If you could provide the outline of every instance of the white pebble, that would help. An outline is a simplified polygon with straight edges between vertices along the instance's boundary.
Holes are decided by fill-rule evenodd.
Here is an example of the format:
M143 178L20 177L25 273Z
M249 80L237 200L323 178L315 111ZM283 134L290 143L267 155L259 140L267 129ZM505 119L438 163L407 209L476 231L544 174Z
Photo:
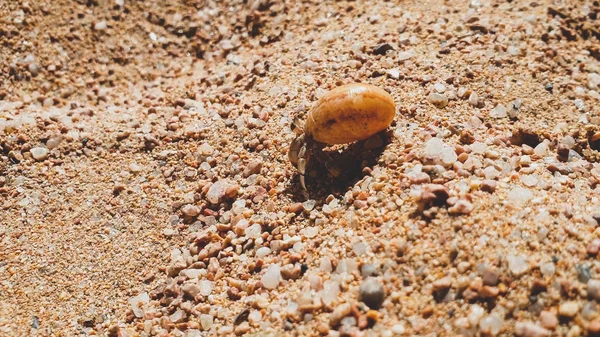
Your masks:
M203 280L199 282L200 290L200 294L204 296L208 296L212 293L213 287L213 285L211 281L207 280Z
M507 117L507 113L506 109L503 105L499 104L490 112L490 117L495 118L503 118Z
M508 263L508 267L511 272L514 276L518 276L522 275L528 271L529 269L529 265L527 260L525 256L520 256L508 255L507 259Z
M48 157L48 153L49 153L48 149L41 147L35 147L30 150L31 153L33 158L38 161L40 161L44 160Z
M145 292L144 292L132 298L128 301L130 305L135 316L139 318L139 317L143 317L144 313L144 309L143 306L148 303L150 299L149 295Z
M274 264L270 266L269 267L263 276L262 275L261 281L264 287L268 289L274 289L278 286L281 279L281 268L279 264Z
M546 155L548 151L548 145L544 142L539 143L534 149L534 154L541 157Z
M107 29L107 25L106 21L99 21L94 25L94 29L98 31L102 31Z
M270 254L271 253L271 249L267 247L262 247L258 249L257 249L256 253L256 257L261 258L262 258Z

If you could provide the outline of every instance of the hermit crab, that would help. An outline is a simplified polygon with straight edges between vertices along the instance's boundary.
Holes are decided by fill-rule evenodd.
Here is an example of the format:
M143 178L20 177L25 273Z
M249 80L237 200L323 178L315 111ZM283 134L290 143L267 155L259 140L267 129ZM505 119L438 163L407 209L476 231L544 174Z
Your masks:
M297 136L291 143L288 154L289 160L298 170L302 187L306 190L305 176L313 158L324 164L328 171L335 177L340 176L341 170L323 149L329 145L345 144L367 139L384 130L392 123L395 113L395 106L392 96L384 90L373 85L358 83L352 83L335 88L318 100L314 107L310 110L304 124L297 118L293 121L291 127Z

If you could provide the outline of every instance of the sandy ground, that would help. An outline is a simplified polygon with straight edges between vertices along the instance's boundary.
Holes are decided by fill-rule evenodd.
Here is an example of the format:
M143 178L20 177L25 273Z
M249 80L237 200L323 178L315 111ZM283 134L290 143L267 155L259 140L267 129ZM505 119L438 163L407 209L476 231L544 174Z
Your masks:
M600 334L599 194L600 166L600 6L597 1L166 1L1 1L0 6L0 336L212 336L216 335L445 336L594 336ZM304 118L316 101L336 86L354 82L369 83L389 91L397 105L396 118L388 130L368 140L328 150L345 172L335 180L318 162L307 176L307 193L301 190L298 173L288 160L288 148L295 135L289 127L294 117Z

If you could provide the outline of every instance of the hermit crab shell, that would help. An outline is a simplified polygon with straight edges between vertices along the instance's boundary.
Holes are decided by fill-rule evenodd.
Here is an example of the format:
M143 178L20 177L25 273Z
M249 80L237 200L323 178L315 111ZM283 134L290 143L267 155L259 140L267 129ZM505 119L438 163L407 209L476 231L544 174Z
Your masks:
M305 126L305 133L318 142L329 144L344 144L366 139L387 128L393 120L395 113L395 106L392 96L382 89L368 84L355 83L338 87L324 95L316 104L313 109L309 112Z

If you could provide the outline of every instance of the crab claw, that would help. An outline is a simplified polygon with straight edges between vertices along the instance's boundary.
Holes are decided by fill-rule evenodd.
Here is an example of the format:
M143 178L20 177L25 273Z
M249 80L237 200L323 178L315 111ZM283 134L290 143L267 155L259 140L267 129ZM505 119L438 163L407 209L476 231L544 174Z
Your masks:
M304 175L306 173L306 169L307 163L305 158L299 158L297 167L298 171L301 175Z
M297 166L298 160L298 158L303 157L299 154L303 148L304 142L304 137L302 136L298 136L300 137L295 138L290 145L288 153L288 157L291 163L295 166Z
M298 135L303 135L304 133L304 123L297 117L295 117L290 126L291 130Z

